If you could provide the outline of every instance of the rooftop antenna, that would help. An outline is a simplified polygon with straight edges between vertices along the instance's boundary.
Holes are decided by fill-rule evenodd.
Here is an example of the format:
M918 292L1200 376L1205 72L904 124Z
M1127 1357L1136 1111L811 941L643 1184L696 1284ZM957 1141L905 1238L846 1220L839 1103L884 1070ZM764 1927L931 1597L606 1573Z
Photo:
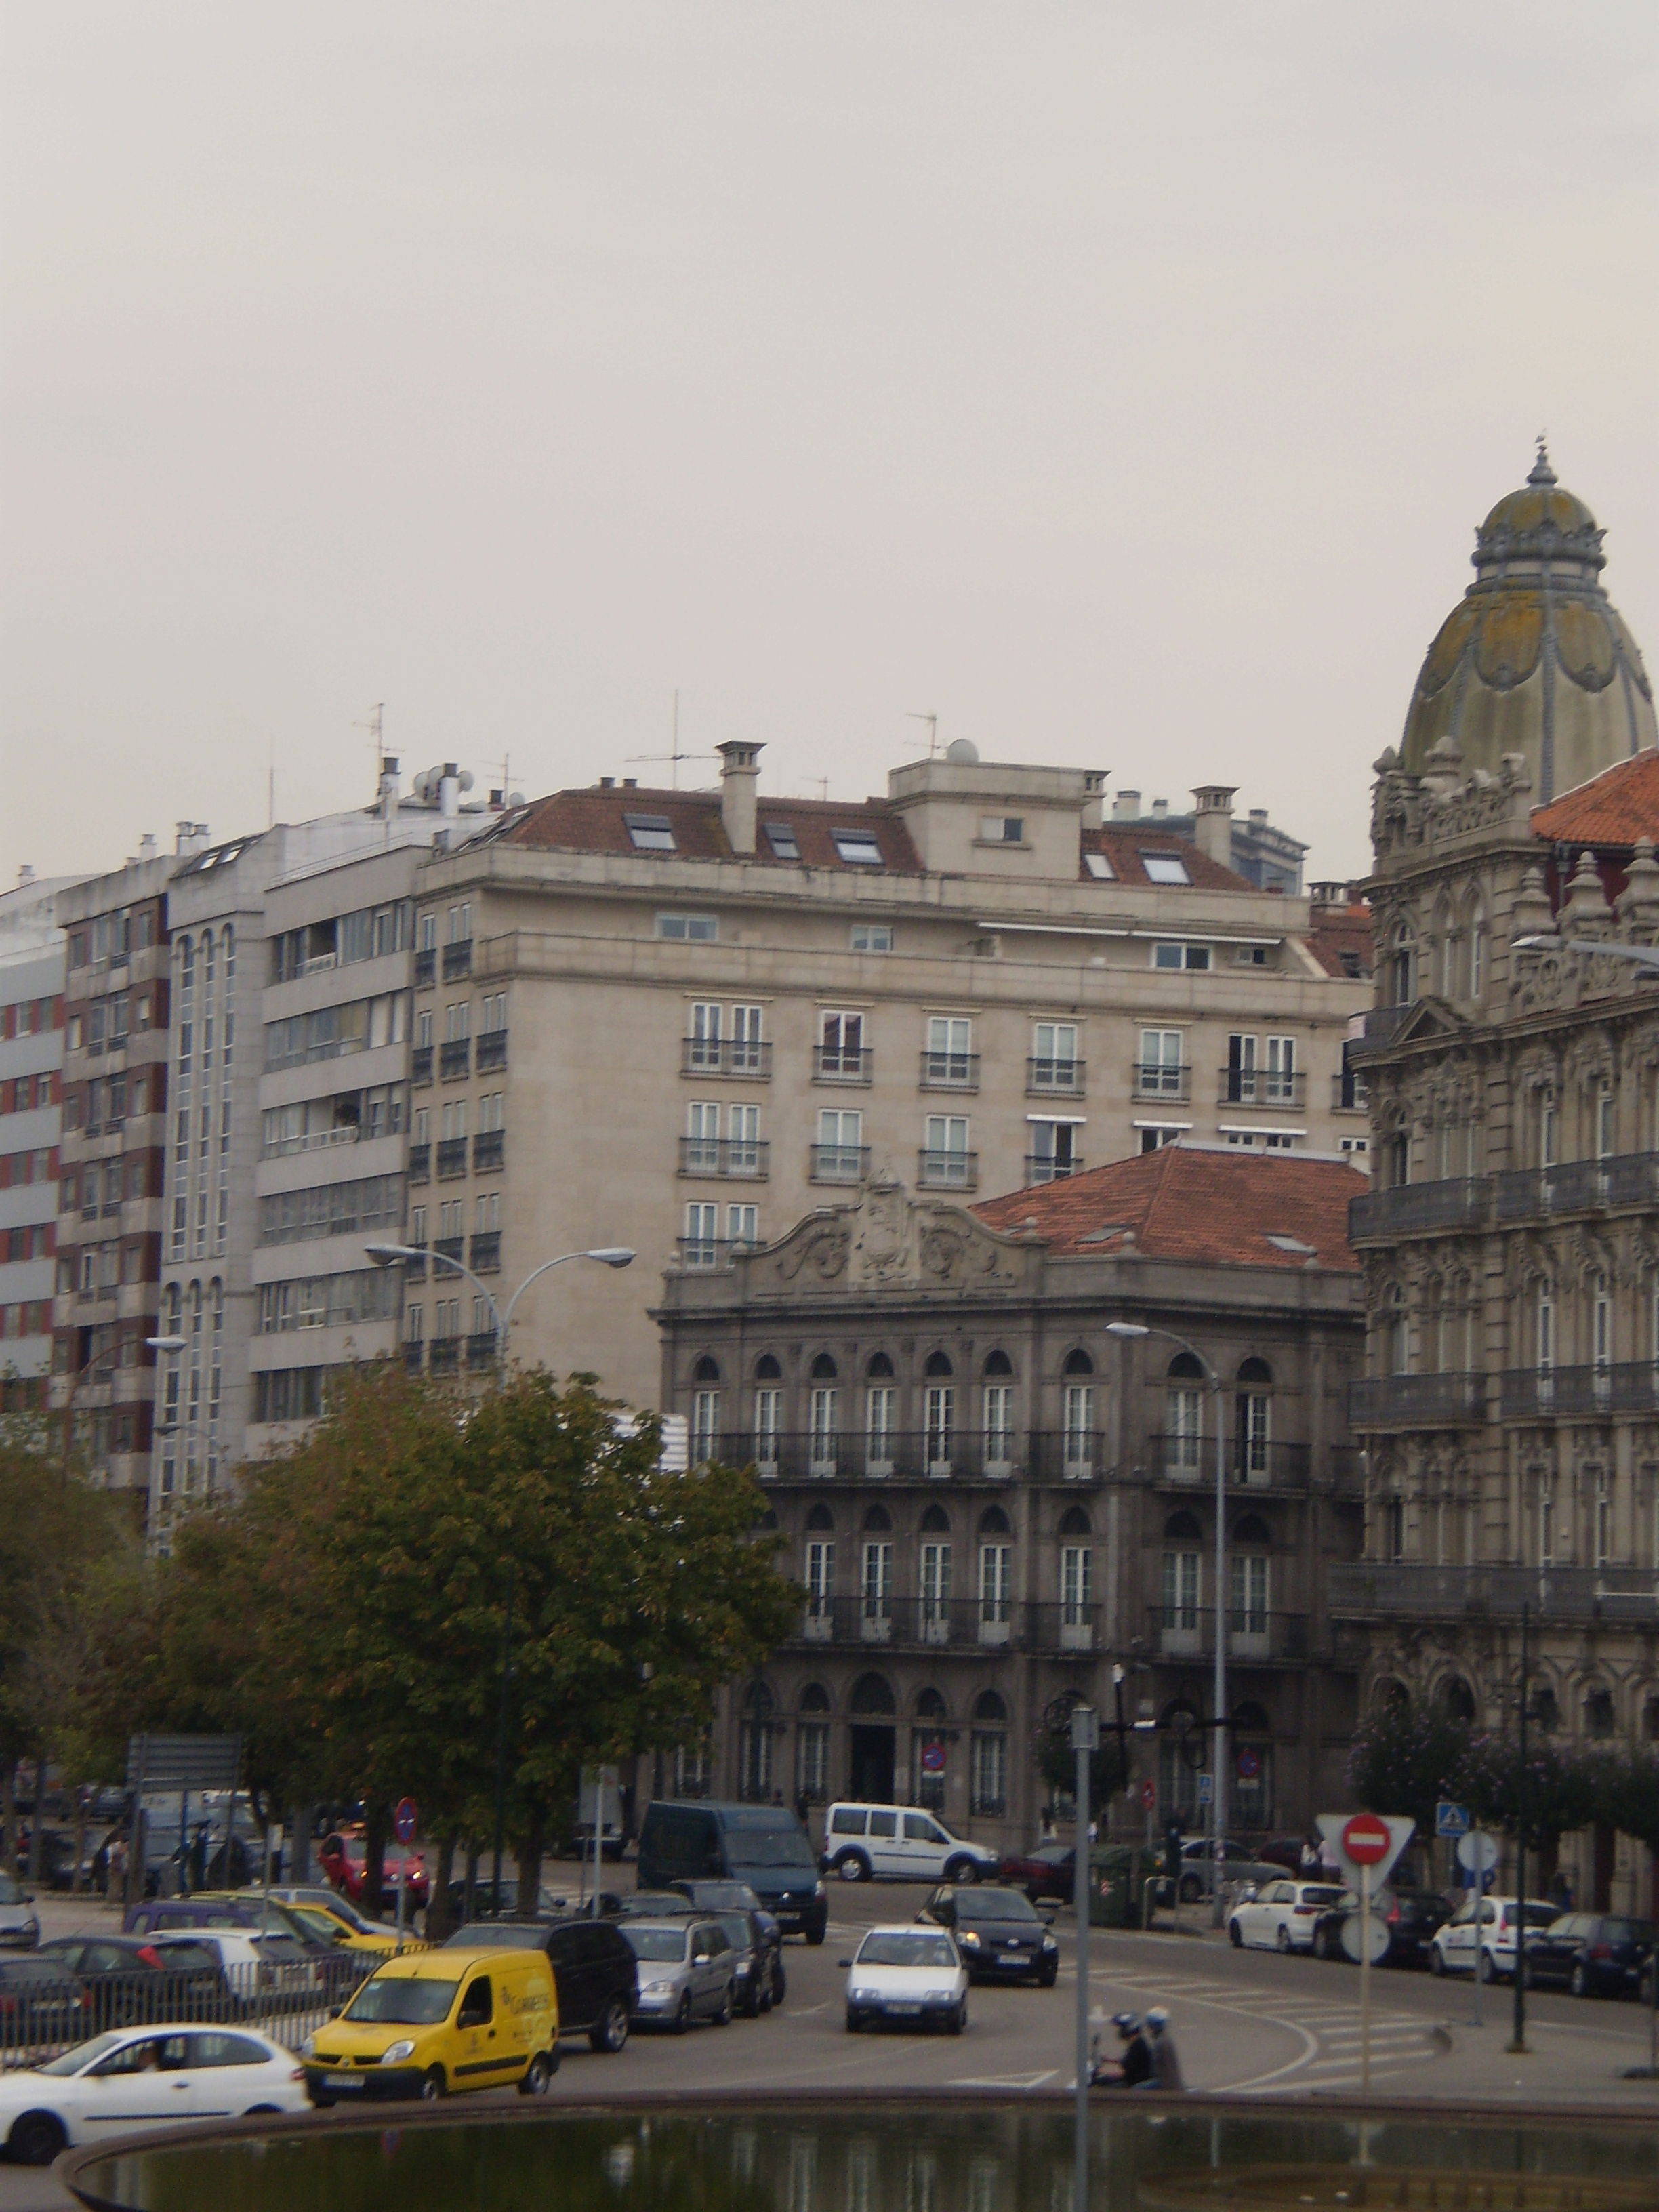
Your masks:
M908 712L905 717L927 723L929 730L928 756L930 759L936 757L938 749L937 729L939 717L936 713Z
M655 764L665 762L671 764L671 789L678 791L678 766L683 761L714 759L714 754L697 754L681 750L679 742L679 690L675 688L673 694L672 750L668 756L627 756L629 764Z
M382 733L382 722L384 702L378 702L370 709L368 722L356 722L352 726L369 732L371 741L374 779L378 794L384 752Z

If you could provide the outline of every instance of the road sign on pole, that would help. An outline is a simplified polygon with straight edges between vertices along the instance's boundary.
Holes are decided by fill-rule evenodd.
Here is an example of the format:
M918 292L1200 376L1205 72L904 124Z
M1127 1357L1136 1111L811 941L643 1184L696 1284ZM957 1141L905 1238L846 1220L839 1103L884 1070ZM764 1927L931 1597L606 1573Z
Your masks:
M1489 1832L1472 1829L1459 1838L1455 1854L1459 1865L1477 1880L1488 1873L1496 1866L1499 1854L1497 1841Z
M1213 1803L1214 1786L1213 1774L1207 1771L1199 1772L1196 1780L1197 1790L1196 1802L1200 1807L1206 1807Z
M394 1833L398 1843L407 1845L415 1842L418 1825L418 1813L416 1801L405 1796L395 1807L393 1820Z
M1458 1838L1467 1835L1471 1828L1470 1813L1467 1807L1446 1801L1442 1801L1437 1804L1436 1822L1436 1835L1442 1838Z
M1361 1869L1365 1863L1374 1866L1376 1881L1382 1882L1414 1832L1415 1823L1409 1816L1327 1814L1319 1815L1316 1823L1348 1885L1358 1892L1362 1887ZM1380 1832L1384 1838L1380 1855L1363 1859L1350 1851L1346 1838L1351 1828L1362 1841L1362 1848L1374 1848L1376 1837Z
M1148 1778L1143 1781L1140 1790L1140 1801L1144 1809L1149 1813L1155 1810L1157 1803L1157 1786L1154 1780Z

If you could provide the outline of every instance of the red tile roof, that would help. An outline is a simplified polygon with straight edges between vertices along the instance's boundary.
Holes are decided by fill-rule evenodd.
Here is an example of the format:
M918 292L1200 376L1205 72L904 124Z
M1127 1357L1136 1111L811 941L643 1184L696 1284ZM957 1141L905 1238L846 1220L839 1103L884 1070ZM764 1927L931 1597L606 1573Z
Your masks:
M1370 907L1363 903L1345 908L1315 908L1311 929L1305 941L1316 958L1330 975L1370 977L1373 971L1373 921Z
M1534 835L1553 844L1580 844L1628 849L1644 835L1659 843L1659 750L1650 747L1638 752L1547 805L1534 809L1529 820Z
M1030 1228L1059 1256L1117 1255L1130 1249L1149 1258L1296 1270L1310 1265L1357 1273L1359 1265L1347 1241L1348 1203L1370 1188L1365 1176L1344 1163L1283 1153L1188 1148L1178 1143L1065 1179L980 1203L971 1210L991 1226L1007 1232ZM1291 1249L1269 1240L1290 1239Z
M1167 854L1182 862L1191 885L1250 893L1257 888L1233 870L1211 860L1190 842L1172 831L1160 831L1148 828L1117 830L1109 827L1081 833L1082 853L1102 852L1110 860L1115 878L1129 886L1146 887L1151 881L1142 863L1142 854ZM1079 859L1079 874L1088 874L1086 861Z
M633 854L636 851L625 819L629 814L665 817L673 830L675 854L663 857L725 860L735 858L723 827L720 793L589 787L559 792L532 804L498 833L500 842L532 848ZM921 864L903 823L884 801L843 803L761 797L755 862L779 867L804 865L856 873L921 873ZM882 853L884 869L842 861L831 834L838 826L874 835ZM780 861L765 831L768 822L785 823L793 829L801 860Z

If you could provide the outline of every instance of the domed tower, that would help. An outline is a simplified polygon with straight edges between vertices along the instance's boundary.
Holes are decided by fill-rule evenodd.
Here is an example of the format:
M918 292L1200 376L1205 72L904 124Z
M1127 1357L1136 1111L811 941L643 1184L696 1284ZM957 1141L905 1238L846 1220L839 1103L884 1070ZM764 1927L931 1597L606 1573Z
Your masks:
M1421 775L1429 750L1444 736L1455 738L1467 769L1496 772L1505 753L1525 756L1539 803L1546 803L1659 739L1651 689L1637 644L1601 586L1602 532L1583 501L1559 487L1540 439L1537 459L1525 485L1498 501L1476 533L1475 580L1436 635L1419 672L1405 723L1401 765L1408 775Z

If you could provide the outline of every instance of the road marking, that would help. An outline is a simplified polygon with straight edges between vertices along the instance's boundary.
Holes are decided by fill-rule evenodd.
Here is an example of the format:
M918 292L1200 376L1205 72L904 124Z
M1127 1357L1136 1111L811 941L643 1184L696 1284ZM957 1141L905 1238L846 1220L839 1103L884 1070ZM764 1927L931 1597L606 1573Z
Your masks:
M951 2086L1033 2090L1054 2078L1057 2069L1048 2069L1030 2075L1010 2075L997 2076L953 2077L945 2085Z

